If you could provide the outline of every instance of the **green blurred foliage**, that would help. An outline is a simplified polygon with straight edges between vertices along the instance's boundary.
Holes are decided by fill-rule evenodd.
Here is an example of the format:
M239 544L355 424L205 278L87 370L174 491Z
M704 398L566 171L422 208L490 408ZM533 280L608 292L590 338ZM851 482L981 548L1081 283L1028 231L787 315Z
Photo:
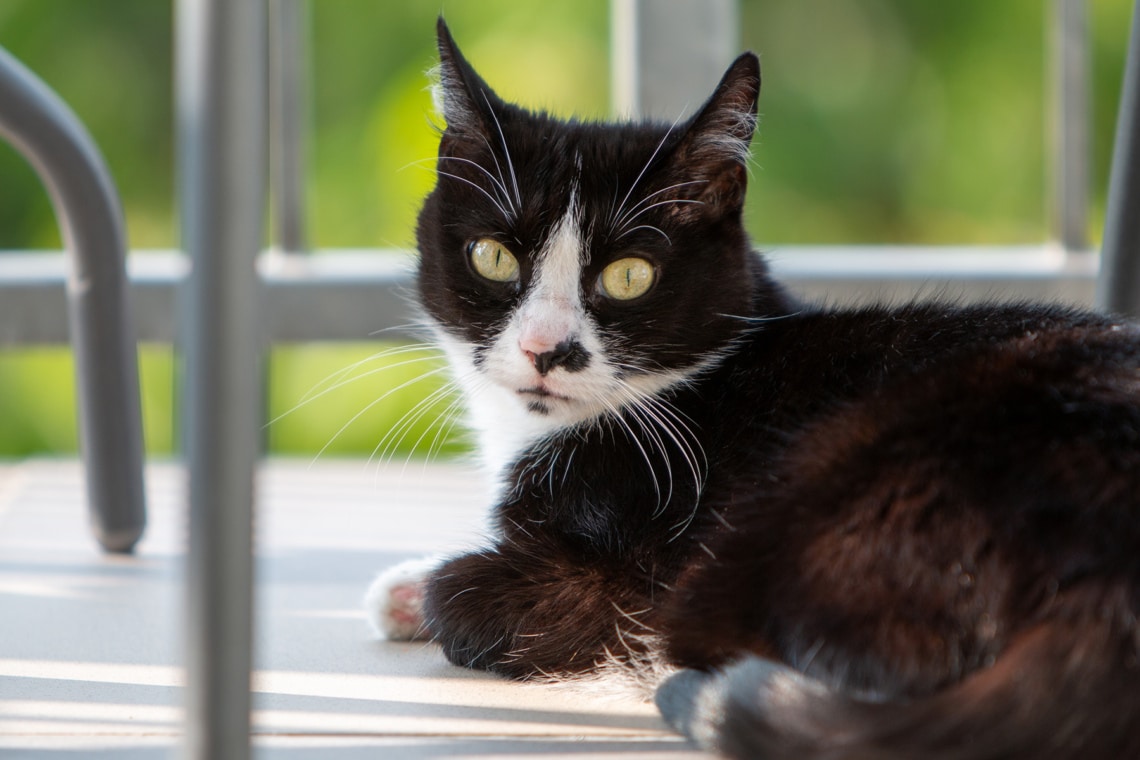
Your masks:
M741 0L741 43L761 54L765 78L747 217L762 248L785 243L1032 243L1048 238L1049 118L1048 15L1053 4L1044 0L958 0L952 4L903 0ZM308 152L308 230L314 247L409 247L417 205L431 186L436 136L426 73L435 63L433 24L441 8L469 58L502 96L531 107L595 118L609 114L609 9L607 0L464 0L389 2L370 0L313 0L309 5L311 102ZM172 3L152 0L0 0L0 45L30 66L72 106L100 145L122 194L132 249L175 247ZM439 363L422 354L369 358L382 349L370 345L278 348L269 359L268 403L267 445L274 452L374 454L377 458L462 449L456 435L441 436L449 403ZM69 355L63 348L0 353L0 456L75 450L74 392ZM1097 0L1088 4L1093 51L1093 158L1091 240L1099 239L1112 136L1132 3L1127 0ZM0 143L0 249L59 248L60 240L48 198L21 157ZM175 448L171 348L143 347L141 359L148 451L165 454Z
M65 349L50 347L0 352L0 456L18 456L72 452L77 449L76 404L74 366L70 352ZM139 353L140 393L145 438L150 452L170 453L173 443L173 352L170 346L142 346Z
M757 163L749 205L751 229L762 243L1033 243L1047 239L1050 65L1047 59L1051 3L1040 0L961 0L951 3L863 0L743 0L744 42L761 53L764 72L760 136L753 148ZM1126 0L1100 0L1088 3L1093 56L1093 209L1090 238L1099 239L1110 149L1132 4Z
M0 4L0 44L54 88L85 123L99 145L124 198L131 247L172 247L173 240L171 216L172 160L171 35L170 4L144 0L101 0L92 3L73 0L3 0ZM60 240L49 201L31 170L13 150L0 141L0 250L16 248L59 248Z

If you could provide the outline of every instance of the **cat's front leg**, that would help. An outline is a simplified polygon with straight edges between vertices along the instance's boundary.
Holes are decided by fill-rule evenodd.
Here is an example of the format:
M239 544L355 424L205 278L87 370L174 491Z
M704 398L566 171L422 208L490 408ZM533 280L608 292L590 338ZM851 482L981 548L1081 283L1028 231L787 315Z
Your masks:
M442 565L429 579L424 604L424 621L450 661L461 666L490 670L516 679L543 676L571 677L592 671L602 662L636 657L644 647L652 621L635 617L647 613L645 597L632 573L601 563L583 563L552 549L543 551L531 546L529 550L490 549L457 557Z

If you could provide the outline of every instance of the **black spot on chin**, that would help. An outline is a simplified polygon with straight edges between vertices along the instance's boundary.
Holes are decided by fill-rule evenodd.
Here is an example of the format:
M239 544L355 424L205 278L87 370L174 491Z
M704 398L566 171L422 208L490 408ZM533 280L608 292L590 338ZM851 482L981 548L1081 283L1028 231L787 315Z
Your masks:
M538 401L530 401L527 405L528 411L544 416L550 415L550 408L545 403Z

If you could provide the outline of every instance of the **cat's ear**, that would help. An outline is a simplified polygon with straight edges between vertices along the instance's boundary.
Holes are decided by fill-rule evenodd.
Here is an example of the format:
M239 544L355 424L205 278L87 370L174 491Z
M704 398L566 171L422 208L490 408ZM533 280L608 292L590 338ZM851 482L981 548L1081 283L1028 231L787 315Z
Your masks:
M674 153L674 167L692 182L692 196L704 205L722 212L738 210L743 204L747 177L747 164L750 154L749 146L757 124L757 102L761 83L760 64L756 55L750 52L740 55L727 70L713 94L691 120Z
M442 17L437 21L437 36L440 61L438 69L438 82L432 91L437 112L445 119L448 134L452 137L464 135L485 133L494 108L502 105L501 101L462 55Z

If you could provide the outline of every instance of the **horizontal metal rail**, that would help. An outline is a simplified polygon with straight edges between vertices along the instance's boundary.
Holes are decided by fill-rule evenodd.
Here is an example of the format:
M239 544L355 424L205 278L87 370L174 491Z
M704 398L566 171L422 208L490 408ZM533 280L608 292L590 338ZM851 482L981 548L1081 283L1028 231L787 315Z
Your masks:
M775 275L806 298L834 303L905 300L941 296L971 301L1002 298L1059 300L1080 305L1093 305L1098 258L1094 253L1066 253L1058 245L996 247L944 246L778 246L765 249ZM377 337L406 337L416 316L413 306L415 258L406 250L336 249L305 255L266 252L258 262L263 292L264 344L367 340ZM68 333L65 303L67 263L62 253L17 252L0 255L0 347L67 343ZM177 301L188 270L185 258L175 251L150 251L128 256L128 275L132 291L135 325L140 341L171 342L177 337Z

